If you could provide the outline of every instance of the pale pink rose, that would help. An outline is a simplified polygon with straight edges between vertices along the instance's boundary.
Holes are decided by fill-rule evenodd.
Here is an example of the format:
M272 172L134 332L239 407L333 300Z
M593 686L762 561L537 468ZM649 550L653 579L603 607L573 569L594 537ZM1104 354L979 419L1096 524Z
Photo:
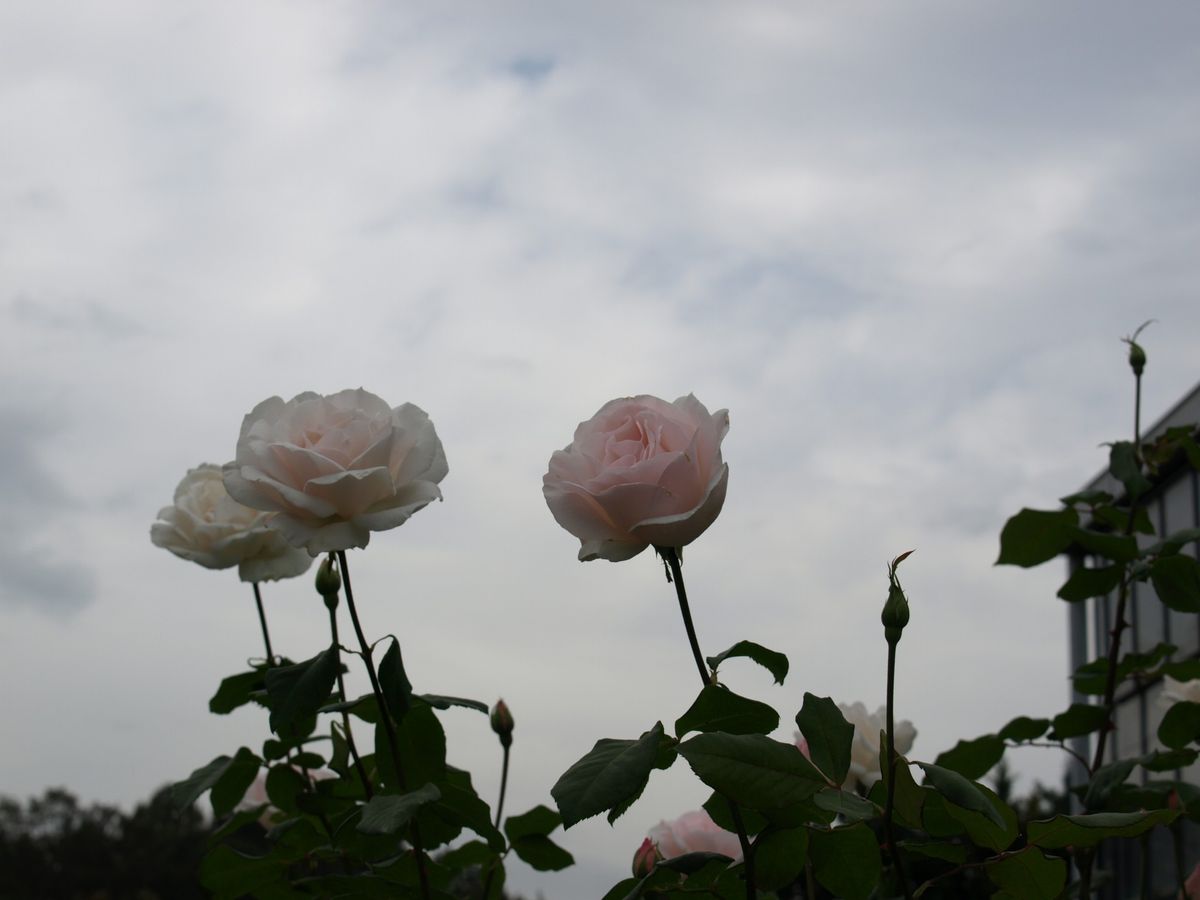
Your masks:
M1197 865L1185 881L1183 889L1179 895L1180 900L1200 900L1200 864Z
M367 546L371 532L397 527L441 494L438 484L449 471L442 445L427 414L410 403L392 409L382 399L360 388L325 396L305 392L286 402L276 396L259 403L243 420L235 461L224 466L224 479L230 494L245 505L278 513L273 522L293 546L305 548L314 556L322 552Z
M855 731L851 748L851 761L846 786L853 787L855 782L867 791L882 777L880 734L886 727L886 708L881 706L871 715L860 701L850 705L839 704L839 708L847 722L854 726ZM898 755L906 754L911 748L917 733L911 722L906 719L895 723L894 743Z
M648 837L663 859L670 859L691 852L711 852L720 854L739 862L742 857L740 843L737 835L718 826L704 810L696 810L684 814L672 822L663 821L649 830Z
M203 464L188 471L175 490L173 505L161 509L149 533L153 543L183 558L215 570L237 566L241 580L251 582L282 579L304 574L313 560L305 551L292 548L279 532L269 526L271 514L244 506L229 496L223 482L221 468L211 464Z
M613 400L605 404L591 419L578 425L571 445L553 453L542 485L546 501L557 522L581 541L579 560L602 558L615 561L631 558L649 546L680 548L694 541L712 524L723 506L729 469L722 459L721 444L730 424L726 409L712 413L691 394L672 403L647 395Z

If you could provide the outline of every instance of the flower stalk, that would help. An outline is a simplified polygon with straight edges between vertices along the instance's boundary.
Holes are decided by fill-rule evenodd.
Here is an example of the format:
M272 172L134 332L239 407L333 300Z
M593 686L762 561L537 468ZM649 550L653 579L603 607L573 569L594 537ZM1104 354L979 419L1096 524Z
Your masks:
M398 787L402 793L406 790L404 773L392 716L385 699L372 658L371 648L365 637L356 609L345 550L336 551L339 570L345 591L346 601L374 696L380 712L380 724L383 726L397 775ZM412 841L422 897L428 900L431 896L418 822L412 822Z
M253 581L252 586L257 608L259 620L264 642L267 662L267 667L270 668L274 663L274 657L264 608L258 581Z
M910 613L908 603L896 575L897 566L913 551L908 551L895 559L889 566L889 594L881 618L888 647L886 702L887 773L884 827L888 850L903 893L906 900L914 900L896 841L894 825L895 789L897 756L895 745L894 700L896 652L904 627L908 624Z
M669 568L670 579L674 584L681 614L694 658L702 683L706 687L712 683L712 676L706 666L699 645L691 615L678 552L674 547L655 546L655 550L664 560ZM753 847L749 840L747 831L738 806L727 798L729 808L737 833L745 867L746 895L749 900L755 900L756 896L753 855Z

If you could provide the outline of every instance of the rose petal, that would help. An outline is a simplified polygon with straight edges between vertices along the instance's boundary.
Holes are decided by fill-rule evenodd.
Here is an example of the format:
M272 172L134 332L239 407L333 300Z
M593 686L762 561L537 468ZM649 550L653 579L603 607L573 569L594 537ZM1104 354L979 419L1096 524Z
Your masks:
M650 545L638 542L632 543L610 540L587 540L581 542L581 548L578 555L579 561L590 561L600 558L606 559L613 562L617 562L632 558L645 550Z
M630 535L615 524L601 505L587 492L575 485L548 483L543 486L544 497L555 520L570 533L582 541L607 540L630 540Z
M352 470L309 480L304 487L304 496L319 498L335 510L334 514L346 518L354 518L377 504L391 499L395 493L390 472L384 467L365 470Z
M715 520L722 509L726 494L728 478L728 466L723 464L717 478L700 505L694 511L643 521L630 531L633 535L656 546L681 547L690 543L700 536Z
M245 582L255 582L277 580L298 576L308 570L313 561L313 556L303 549L288 547L278 555L252 557L239 564L239 578Z
M370 538L370 530L354 522L335 520L317 523L298 520L285 513L280 513L273 521L273 525L293 547L303 547L313 556L332 551L366 547Z
M233 498L244 505L273 512L294 513L301 511L320 519L336 514L336 509L329 503L315 496L310 496L288 485L273 480L254 467L244 466L239 469L227 467L224 472L225 487Z

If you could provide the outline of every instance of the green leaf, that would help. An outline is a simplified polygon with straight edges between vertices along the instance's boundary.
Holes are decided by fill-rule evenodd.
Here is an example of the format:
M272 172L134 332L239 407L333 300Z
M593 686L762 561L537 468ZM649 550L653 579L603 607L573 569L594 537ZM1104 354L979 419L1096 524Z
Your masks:
M1028 826L1028 843L1047 849L1058 849L1069 846L1076 848L1091 847L1108 838L1124 838L1135 837L1159 825L1169 824L1179 815L1178 811L1161 809L1148 812L1102 813L1079 815L1059 815L1051 819L1030 822Z
M1163 667L1163 674L1168 675L1177 680L1184 681L1188 681L1200 678L1200 659L1193 659L1168 664Z
M850 764L854 727L846 721L840 709L831 698L820 698L805 691L802 708L796 715L796 722L807 743L810 759L817 768L827 775L831 784L840 785L845 783Z
M1064 506L1073 506L1081 504L1093 507L1103 504L1111 503L1114 498L1110 493L1102 490L1088 490L1075 493L1059 499Z
M219 817L228 814L245 796L246 791L257 775L262 761L259 757L247 748L241 747L233 757L220 756L194 773L185 781L172 787L172 796L179 808L185 808L195 802L204 791L211 790L210 801L214 814Z
M267 668L263 666L250 671L229 676L222 680L216 692L209 702L210 713L218 714L227 714L251 701L251 694L261 691L265 688L265 672Z
M1050 858L1034 847L1027 847L1001 860L990 862L985 867L988 876L998 887L1023 900L1054 900L1060 896L1066 884L1067 868L1065 860Z
M1184 748L1190 743L1200 741L1200 703L1185 701L1177 701L1167 711L1157 731L1157 735L1162 744L1173 749Z
M912 830L923 830L923 807L926 796L933 795L932 791L924 790L914 782L909 761L898 754L895 769L894 815L900 824ZM881 808L886 804L886 789L892 775L887 765L883 766L882 779L874 785L869 795L871 801Z
M1129 526L1130 512L1127 508L1121 508L1109 505L1104 505L1092 510L1094 520L1107 526L1115 533L1124 533ZM1155 530L1145 506L1136 506L1133 512L1133 523L1132 530L1137 533L1148 535L1155 535Z
M835 896L847 900L868 900L882 876L882 865L875 835L862 823L829 831L813 830L810 836L810 855L816 880Z
M725 651L715 656L705 658L714 674L723 661L729 658L741 657L748 658L765 668L771 673L776 683L783 684L789 669L789 663L786 655L769 649L759 644L744 640L737 643Z
M288 814L294 814L298 811L297 797L311 788L307 780L289 764L281 763L271 767L268 771L265 785L268 797L274 806Z
M393 717L397 722L401 721L411 706L412 686L407 677L403 664L399 642L394 637L380 664L378 672L379 684L385 704Z
M1135 759L1126 759L1103 766L1093 774L1087 785L1087 789L1083 800L1085 808L1088 812L1099 812L1105 809L1113 792L1126 782L1139 760Z
M489 714L489 708L486 703L470 699L451 696L428 694L414 695L436 709L444 710L454 707L473 709L485 714Z
M270 710L269 724L272 731L282 736L298 723L315 716L320 707L326 703L333 688L340 667L337 648L331 647L308 660L294 665L275 667L267 671L265 679Z
M938 756L935 761L937 765L954 771L971 780L979 779L994 767L1003 756L1005 748L1004 742L998 735L985 735L970 741L960 740L954 747Z
M446 738L443 728L431 708L423 703L414 703L396 727L395 732L407 784L441 783L447 778L446 755ZM386 739L381 743L380 735L383 730L381 725L376 727L376 751L377 761L386 783L395 784L399 782L387 782L386 775L391 766L391 758Z
M1078 602L1093 597L1106 595L1119 585L1124 568L1118 564L1098 568L1078 567L1057 592L1057 596L1067 602Z
M1117 669L1116 683L1119 684L1133 675L1151 673L1177 649L1173 644L1159 643L1148 651L1127 653L1120 659ZM1107 688L1107 680L1109 667L1107 658L1102 657L1078 667L1072 677L1075 689L1081 693L1092 695L1103 695Z
M998 734L1001 739L1019 742L1025 742L1039 739L1051 724L1049 719L1035 719L1024 716L1019 716L1010 721Z
M1015 811L1001 800L993 791L978 783L972 783L976 789L991 806L993 811L1004 823L998 827L993 817L963 807L950 802L934 790L928 788L924 809L926 825L937 824L939 805L942 818L957 825L957 830L939 833L935 836L943 837L965 830L972 843L998 852L1009 847L1018 836L1018 823ZM936 830L929 826L928 831L932 835Z
M1139 759L1140 764L1148 771L1157 772L1172 771L1189 767L1200 757L1200 751L1186 748L1164 751L1155 751L1144 756Z
M1109 720L1105 708L1097 705L1075 703L1071 705L1068 710L1054 717L1052 721L1053 728L1048 738L1053 741L1059 741L1097 731Z
M737 826L733 819L729 799L719 793L715 792L701 805L716 825L730 832L736 832ZM755 835L766 829L770 823L766 817L754 810L741 808L740 813L742 821L749 835Z
M437 784L441 797L430 809L444 823L467 827L486 840L493 851L499 853L505 849L505 841L498 829L493 825L490 807L480 798L475 790L468 772L446 765L446 779Z
M690 731L711 732L717 731L735 734L758 733L764 735L779 726L779 717L775 710L766 704L737 695L721 685L710 684L705 686L691 706L675 723L675 735L681 737Z
M1072 543L1074 526L1078 524L1078 514L1072 509L1053 511L1042 511L1025 508L1008 520L1000 535L1000 551L996 564L1009 564L1024 567L1033 567L1054 558L1064 551Z
M826 786L825 778L800 752L794 745L778 742L761 735L733 735L721 733L710 733L696 736L680 745L679 752L687 761L695 773L705 784L728 797L739 805L757 809L775 809L803 801Z
M1160 600L1173 610L1188 613L1200 612L1200 564L1190 556L1181 554L1172 556L1158 557L1151 566L1151 581Z
M213 892L214 900L230 900L247 895L269 896L265 894L255 894L260 889L278 883L283 886L284 873L288 864L287 860L271 857L264 858L248 856L237 852L222 844L206 855L200 867L200 882L204 887Z
M1125 486L1129 498L1132 502L1151 487L1149 481L1142 472L1136 449L1132 443L1127 441L1121 441L1111 444L1109 472Z
M409 823L423 805L437 801L442 795L434 784L426 784L416 790L403 794L377 794L363 806L360 822L357 827L358 831L370 834L394 834Z
M881 809L869 800L851 792L831 788L818 792L813 798L815 803L819 808L842 816L847 822L866 821L876 818L881 815Z
M558 871L574 864L573 855L556 844L549 838L544 835L535 835L531 834L520 837L512 843L513 851L526 863L537 871Z
M794 881L803 872L808 843L808 829L801 827L772 829L762 834L754 843L755 883L761 890L775 891Z
M323 706L316 711L320 713L339 713L345 711L370 724L377 724L379 720L378 705L372 692L353 699L345 700Z
M916 842L902 841L898 843L907 855L913 855L958 864L965 862L967 858L967 849L963 844L940 841Z
M640 795L653 768L663 730L661 723L657 724L635 741L606 739L599 740L591 751L569 768L550 790L562 817L564 828L620 805L630 797Z
M963 809L981 814L999 828L1004 828L1006 823L1000 814L976 784L955 771L933 764L917 763L925 772L928 783L950 803Z
M1138 545L1136 539L1131 536L1097 531L1089 528L1076 527L1071 530L1073 538L1072 543L1091 553L1098 555L1117 563L1130 562L1138 557Z
M547 836L562 824L562 820L559 814L544 805L538 805L524 814L509 816L504 822L504 832L511 841L530 835Z

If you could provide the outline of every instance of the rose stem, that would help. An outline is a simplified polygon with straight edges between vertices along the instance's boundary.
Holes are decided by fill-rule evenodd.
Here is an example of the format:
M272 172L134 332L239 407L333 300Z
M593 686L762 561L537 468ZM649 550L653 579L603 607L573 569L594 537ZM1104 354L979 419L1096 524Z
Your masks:
M888 640L887 691L886 723L888 776L884 822L889 852L896 870L906 900L912 900L912 894L895 839L893 821L895 790L896 756L894 738L894 696L896 648L899 640Z
M679 557L674 547L656 547L655 551L668 563L675 587L681 613L691 648L703 685L707 688L711 683L711 677L703 661L689 607ZM752 850L739 809L733 801L726 798L732 818L734 822L742 851L746 877L746 892L748 900L754 900L757 896L755 885Z
M380 717L391 752L400 790L404 793L406 786L400 755L391 715L382 692L371 654L371 648L367 642L356 611L345 550L337 550L338 563L345 590L347 605L360 647L375 699L379 707ZM412 825L413 846L422 895L427 900L431 896L424 863L424 855L418 822L414 821Z
M373 794L370 782L356 747L347 710L343 709L342 714L343 725L348 749L363 787L366 798L370 800ZM340 659L340 645L338 627L336 615L337 599L337 592L327 596L332 598L332 606L326 599L329 613L331 634L337 669L337 680L339 691L344 703L347 699Z
M274 658L262 599L258 581L253 581L252 585L257 607L258 615L263 636L266 651L268 668L272 665Z
M505 800L508 776L511 744L503 745L502 773L494 825L499 830ZM495 862L489 867L482 894L482 900L488 900L496 866Z
M1107 658L1107 673L1102 705L1106 712L1105 722L1099 730L1094 756L1088 771L1089 779L1094 776L1103 764L1108 736L1114 727L1112 722L1115 706L1115 697L1120 646L1124 630L1129 626L1125 616L1130 584L1130 566L1125 563L1122 572ZM1086 898L1090 896L1095 851L1090 849L1081 851L1077 863L1080 875L1079 897ZM1135 399L1133 443L1135 460L1140 472L1141 464L1140 419L1142 373L1135 370ZM1130 495L1129 510L1123 533L1127 538L1132 535L1139 498Z

